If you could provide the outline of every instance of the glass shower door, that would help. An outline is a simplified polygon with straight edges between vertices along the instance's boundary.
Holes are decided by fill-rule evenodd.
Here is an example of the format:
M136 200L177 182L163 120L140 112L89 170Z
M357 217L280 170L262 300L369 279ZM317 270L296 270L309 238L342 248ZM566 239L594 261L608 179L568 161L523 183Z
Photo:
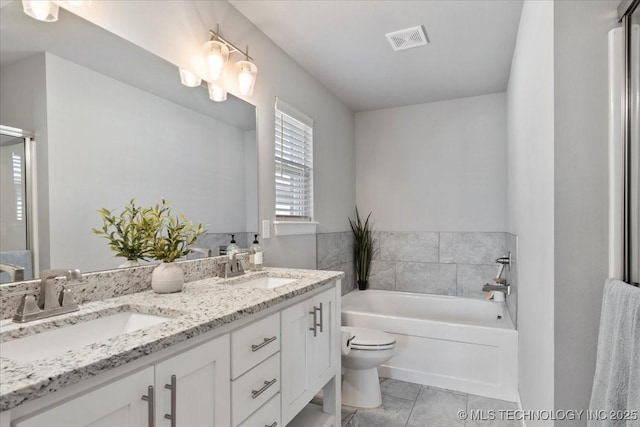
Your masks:
M34 263L29 216L30 207L28 203L29 189L29 164L30 136L3 126L0 130L0 283L33 279L33 267Z

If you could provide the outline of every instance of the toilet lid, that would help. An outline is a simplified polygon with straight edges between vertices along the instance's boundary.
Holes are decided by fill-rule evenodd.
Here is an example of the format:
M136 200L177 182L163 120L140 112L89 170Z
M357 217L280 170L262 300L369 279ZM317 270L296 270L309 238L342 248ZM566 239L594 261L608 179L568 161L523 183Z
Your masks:
M392 348L395 344L395 339L390 335L382 331L358 327L342 327L342 331L350 331L354 338L351 341L351 348L360 349L368 349L372 350L377 349L381 350L383 349Z

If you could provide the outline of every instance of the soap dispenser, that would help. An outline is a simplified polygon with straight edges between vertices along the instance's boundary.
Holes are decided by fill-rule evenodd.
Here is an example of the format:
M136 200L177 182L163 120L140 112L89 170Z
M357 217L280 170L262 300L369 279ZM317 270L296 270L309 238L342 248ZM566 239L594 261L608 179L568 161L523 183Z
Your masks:
M234 234L231 234L231 240L229 245L227 246L226 251L227 255L229 259L232 259L234 254L238 252L240 248L239 247L236 243Z
M253 243L251 247L252 251L251 258L253 258L253 262L251 263L256 271L262 270L263 258L263 251L259 244L257 237L258 237L258 234L255 234Z

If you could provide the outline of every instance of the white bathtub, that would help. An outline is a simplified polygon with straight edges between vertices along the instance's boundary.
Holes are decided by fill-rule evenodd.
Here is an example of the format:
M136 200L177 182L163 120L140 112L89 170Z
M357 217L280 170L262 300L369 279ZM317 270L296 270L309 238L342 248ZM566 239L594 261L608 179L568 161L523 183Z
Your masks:
M396 338L396 354L385 364L378 369L381 376L514 402L517 400L517 386L518 336L505 304L481 299L375 290L356 291L342 297L342 324L383 330Z

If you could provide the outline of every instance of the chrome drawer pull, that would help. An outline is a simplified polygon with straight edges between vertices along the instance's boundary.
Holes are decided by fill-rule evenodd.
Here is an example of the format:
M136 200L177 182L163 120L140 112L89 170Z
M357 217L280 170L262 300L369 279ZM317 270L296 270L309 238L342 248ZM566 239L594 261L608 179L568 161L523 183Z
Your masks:
M253 344L254 345L251 345L252 352L255 352L260 349L264 347L277 339L276 336L272 336L271 338L264 338L263 342L257 345Z
M276 383L278 379L274 378L273 380L264 382L264 386L262 387L258 390L253 390L251 391L251 395L252 399L255 399L270 387Z
M155 408L154 387L152 386L148 386L148 394L141 397L143 400L148 402L148 427L155 427Z
M171 390L171 410L170 414L165 414L163 418L170 420L171 427L177 427L176 416L176 409L177 403L176 399L177 391L177 380L176 375L171 375L171 384L165 384L164 388L170 390Z
M277 427L278 424L277 421L275 421L270 425L265 425L265 427Z
M313 315L313 327L309 328L309 330L313 331L314 337L318 336L317 335L317 309L314 305L313 311L312 311L308 313Z
M319 328L320 326L320 332L323 333L323 302L319 303L320 319Z

